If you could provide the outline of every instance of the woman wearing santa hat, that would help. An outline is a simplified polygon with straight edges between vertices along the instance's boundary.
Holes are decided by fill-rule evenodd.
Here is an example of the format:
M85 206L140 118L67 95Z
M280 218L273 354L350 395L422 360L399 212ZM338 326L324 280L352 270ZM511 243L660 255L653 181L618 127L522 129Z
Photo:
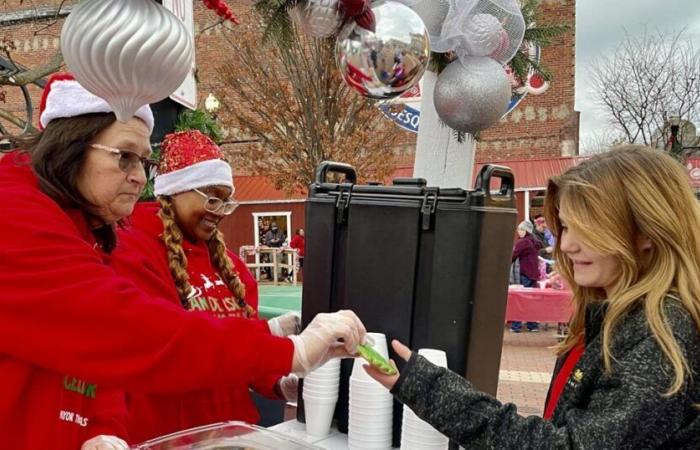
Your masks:
M117 244L115 228L131 212L144 185L151 151L149 139L153 124L151 109L144 105L128 122L117 122L110 106L64 74L50 79L41 102L40 121L43 129L38 135L18 143L19 149L0 159L0 285L0 432L3 448L76 450L87 440L86 448L115 448L115 440L107 441L97 435L114 430L112 423L100 424L100 417L114 417L121 404L111 402L111 389L153 393L174 393L235 384L243 380L295 373L302 376L332 357L354 353L356 345L364 339L365 328L351 311L318 315L302 333L285 338L272 335L259 321L236 317L217 319L205 312L186 311L163 295L148 294L112 269L105 260Z
M257 318L258 294L257 283L242 260L227 249L218 226L221 220L235 210L237 203L233 198L234 189L232 171L219 147L207 136L195 129L167 135L162 143L159 169L153 186L158 202L138 204L128 226L119 232L119 245L112 258L112 265L117 272L131 279L146 292L167 297L175 304L189 311L203 311L217 318L232 317ZM128 394L129 415L128 433L132 442L140 442L154 437L197 426L228 420L239 420L256 424L259 419L249 388L271 398L283 398L296 401L296 377L277 375L244 379L234 385L169 395L133 393ZM260 324L279 337L297 333L300 327L299 315L290 313Z

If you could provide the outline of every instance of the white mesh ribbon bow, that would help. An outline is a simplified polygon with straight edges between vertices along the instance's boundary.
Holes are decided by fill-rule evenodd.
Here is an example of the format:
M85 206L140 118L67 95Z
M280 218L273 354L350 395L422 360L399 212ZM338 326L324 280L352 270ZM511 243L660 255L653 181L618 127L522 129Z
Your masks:
M517 0L449 0L449 10L442 25L440 36L431 36L431 50L441 53L454 52L459 60L463 60L467 56L488 56L504 65L516 54L523 40L525 29L525 23ZM430 2L435 0L422 0L422 2Z

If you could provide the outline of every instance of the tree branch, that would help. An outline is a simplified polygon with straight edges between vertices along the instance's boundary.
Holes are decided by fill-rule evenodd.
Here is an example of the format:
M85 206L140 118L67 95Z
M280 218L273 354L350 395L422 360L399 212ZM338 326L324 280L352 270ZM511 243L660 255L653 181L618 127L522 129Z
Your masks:
M53 56L50 61L39 67L31 69L21 69L12 73L0 72L0 85L23 86L33 83L59 70L63 64L63 57L60 48Z

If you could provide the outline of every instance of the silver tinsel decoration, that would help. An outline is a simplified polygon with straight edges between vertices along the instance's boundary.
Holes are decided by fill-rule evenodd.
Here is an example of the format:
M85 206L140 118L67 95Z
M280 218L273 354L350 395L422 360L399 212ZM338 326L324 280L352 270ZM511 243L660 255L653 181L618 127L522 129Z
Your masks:
M300 0L289 12L291 18L305 33L313 37L320 38L326 38L335 34L339 29L343 21L343 17L339 10L339 0Z
M511 87L506 76L504 68L496 61L488 57L468 57L460 61L456 61L448 65L439 75L434 90L434 105L437 113L441 120L450 127L458 131L472 134L485 129L496 123L506 112L511 96Z

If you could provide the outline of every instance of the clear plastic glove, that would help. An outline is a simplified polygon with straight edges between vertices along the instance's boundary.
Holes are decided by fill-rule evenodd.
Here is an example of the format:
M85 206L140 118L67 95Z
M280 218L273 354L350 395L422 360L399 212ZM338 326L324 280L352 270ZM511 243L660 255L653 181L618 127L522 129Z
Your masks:
M123 440L115 436L109 435L98 435L84 442L80 450L128 450L129 448L128 444Z
M298 312L292 311L293 312L288 312L280 316L268 320L268 325L272 335L282 337L297 334L301 331L301 317Z
M292 368L292 372L302 378L309 373L329 360L336 357L349 357L355 354L357 346L365 340L366 330L359 318L350 310L342 310L336 313L321 313L317 315L301 334L289 336L295 347ZM344 342L339 342L340 338Z
M284 399L289 402L296 402L298 397L298 387L299 379L295 374L291 374L281 378L277 381L277 385L279 392Z

